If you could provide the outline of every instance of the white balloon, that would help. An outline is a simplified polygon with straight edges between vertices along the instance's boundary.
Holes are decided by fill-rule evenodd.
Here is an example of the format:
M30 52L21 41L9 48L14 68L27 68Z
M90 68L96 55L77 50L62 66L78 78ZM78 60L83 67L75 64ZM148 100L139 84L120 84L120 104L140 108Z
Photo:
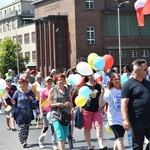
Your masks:
M0 79L0 89L3 90L6 88L6 81L4 79Z
M88 76L93 74L93 71L89 64L86 62L81 62L77 64L76 68L77 70L81 75Z
M76 74L72 77L74 78L72 79L75 85L79 85L80 84L82 80L82 76L78 74Z

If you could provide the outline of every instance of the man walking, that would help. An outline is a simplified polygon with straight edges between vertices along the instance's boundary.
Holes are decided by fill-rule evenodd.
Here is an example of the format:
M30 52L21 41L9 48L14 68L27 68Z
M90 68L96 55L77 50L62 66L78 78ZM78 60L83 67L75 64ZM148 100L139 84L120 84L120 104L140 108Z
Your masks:
M145 79L147 75L147 62L143 59L137 59L132 63L133 67L133 71L134 73L132 77L125 83L121 93L121 110L123 118L123 126L125 130L129 130L131 127L132 135L132 146L133 150L143 150L143 146L144 138L145 136L149 141L150 135L150 88L150 83L149 81ZM149 143L146 148L148 150L149 150Z

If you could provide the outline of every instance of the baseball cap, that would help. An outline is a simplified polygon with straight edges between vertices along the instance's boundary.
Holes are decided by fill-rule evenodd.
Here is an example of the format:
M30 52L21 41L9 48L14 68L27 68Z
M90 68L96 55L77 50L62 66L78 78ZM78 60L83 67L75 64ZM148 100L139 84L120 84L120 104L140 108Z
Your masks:
M46 83L48 80L52 80L53 79L49 76L48 75L45 79Z
M37 73L36 70L31 70L30 73L31 74Z
M8 72L12 72L12 69L9 69Z
M56 69L52 69L51 72L51 74L56 72Z

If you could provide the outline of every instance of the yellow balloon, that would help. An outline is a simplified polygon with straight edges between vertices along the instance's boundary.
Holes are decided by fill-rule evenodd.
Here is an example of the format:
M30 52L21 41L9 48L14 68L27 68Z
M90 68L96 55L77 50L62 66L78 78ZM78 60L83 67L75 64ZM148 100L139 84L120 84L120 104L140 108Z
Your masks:
M76 97L75 100L75 104L80 107L84 106L86 104L87 100L84 96L80 95Z
M94 67L93 63L95 58L99 56L95 53L91 53L90 55L89 53L87 60L89 64L91 67L92 68L95 70L98 70Z
M41 106L44 107L48 106L49 103L50 105L50 101L51 100L47 99L43 102L42 102Z

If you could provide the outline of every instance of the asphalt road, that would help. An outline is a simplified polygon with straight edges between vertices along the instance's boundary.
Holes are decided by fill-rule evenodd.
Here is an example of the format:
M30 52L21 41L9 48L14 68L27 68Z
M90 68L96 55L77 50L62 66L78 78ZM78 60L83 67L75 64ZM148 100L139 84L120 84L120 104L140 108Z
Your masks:
M9 130L6 129L5 115L4 114L0 114L0 150L23 150L22 146L19 142L18 136L17 132L16 132ZM28 138L29 150L40 150L39 146L38 145L38 138L40 134L41 130L41 129L40 125L38 129L36 129L36 126L34 120L32 123L32 126L30 126L29 136ZM76 141L76 143L74 143L74 146L75 150L87 150L87 145L85 140L84 137L83 129L80 130L75 128L73 137ZM108 147L108 150L113 150L114 136L112 132L108 133L104 128L104 145ZM51 134L49 130L45 138L45 150L49 150L52 149L51 140ZM96 137L96 130L93 128L91 132L92 142L92 144L95 150L98 150L98 143ZM124 142L125 144L125 149L128 150L129 150L128 145L127 139L127 135L125 134ZM106 119L105 117L103 118L104 124L106 123ZM69 149L68 144L66 144L67 149ZM17 128L17 125L16 126Z

